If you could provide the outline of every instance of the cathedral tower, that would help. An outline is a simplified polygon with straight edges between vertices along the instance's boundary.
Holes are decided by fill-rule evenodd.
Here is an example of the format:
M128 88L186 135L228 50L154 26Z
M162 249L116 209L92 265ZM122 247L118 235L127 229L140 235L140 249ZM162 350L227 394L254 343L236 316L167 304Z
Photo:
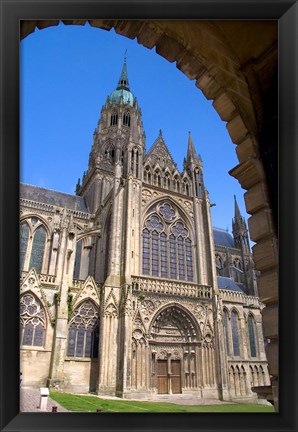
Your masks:
M193 394L198 397L228 400L254 398L250 388L252 382L264 385L266 361L261 328L260 304L256 297L256 284L246 225L235 198L234 238L223 230L212 228L209 195L205 186L202 159L197 153L190 132L182 173L170 154L161 129L150 150L146 152L141 110L130 87L125 59L117 86L107 98L94 133L87 170L77 185L75 196L26 185L22 185L21 254L22 282L21 293L22 367L34 370L34 374L26 372L27 380L44 385L46 379L49 385L80 393L89 391L129 398L141 398L156 394ZM216 261L219 271L216 275Z

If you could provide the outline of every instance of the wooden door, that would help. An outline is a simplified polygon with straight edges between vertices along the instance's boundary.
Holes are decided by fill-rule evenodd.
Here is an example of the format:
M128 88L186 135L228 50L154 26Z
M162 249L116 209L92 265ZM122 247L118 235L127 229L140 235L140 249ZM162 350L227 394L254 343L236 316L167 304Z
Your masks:
M171 363L171 369L172 375L171 374L172 393L174 394L181 393L181 364L180 360L172 360Z
M157 392L160 394L167 394L168 392L168 375L167 364L167 360L157 360Z

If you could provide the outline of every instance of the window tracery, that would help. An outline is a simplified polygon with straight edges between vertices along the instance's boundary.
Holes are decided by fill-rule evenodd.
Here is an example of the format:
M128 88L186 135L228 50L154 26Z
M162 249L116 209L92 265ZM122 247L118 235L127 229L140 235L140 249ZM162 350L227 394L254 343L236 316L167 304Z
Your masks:
M143 235L143 274L166 278L193 281L193 262L192 241L188 231L184 223L179 217L173 207L168 202L163 202L147 219L144 224Z
M70 322L68 337L68 346L67 355L70 357L89 357L98 358L99 329L98 311L96 306L91 300L87 300L77 306L73 313L73 316Z
M45 313L43 308L39 300L34 297L34 295L28 293L23 295L20 300L20 342L21 346L25 345L42 347L44 343L45 332L46 324Z
M42 268L44 259L46 242L46 230L40 219L36 217L32 217L26 220L26 222L22 223L20 229L20 266L21 270L27 270L34 267L39 274L42 270Z

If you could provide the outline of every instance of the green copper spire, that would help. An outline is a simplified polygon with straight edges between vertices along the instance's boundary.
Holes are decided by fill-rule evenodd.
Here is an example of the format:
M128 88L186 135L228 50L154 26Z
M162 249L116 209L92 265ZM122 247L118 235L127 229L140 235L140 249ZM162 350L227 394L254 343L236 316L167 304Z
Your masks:
M119 79L117 89L118 90L124 89L125 90L130 91L129 86L127 74L126 58L126 54L125 52L124 62L120 78Z
M134 97L130 90L129 85L127 74L126 58L125 54L124 61L124 62L121 74L118 83L116 90L114 90L111 94L109 98L111 103L114 103L119 104L122 98L124 104L128 104L133 107Z

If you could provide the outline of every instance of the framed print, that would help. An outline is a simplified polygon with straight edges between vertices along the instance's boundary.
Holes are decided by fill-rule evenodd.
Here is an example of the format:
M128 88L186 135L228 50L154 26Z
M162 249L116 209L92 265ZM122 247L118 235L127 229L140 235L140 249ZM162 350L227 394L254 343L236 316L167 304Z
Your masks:
M50 1L38 4L2 2L2 116L1 225L2 391L1 430L127 430L249 429L296 430L295 404L297 359L295 355L296 214L295 139L297 129L295 89L297 85L297 2L238 2L236 6L222 2L160 4L153 2L146 3L64 2L57 4ZM221 170L230 175L221 178Z

